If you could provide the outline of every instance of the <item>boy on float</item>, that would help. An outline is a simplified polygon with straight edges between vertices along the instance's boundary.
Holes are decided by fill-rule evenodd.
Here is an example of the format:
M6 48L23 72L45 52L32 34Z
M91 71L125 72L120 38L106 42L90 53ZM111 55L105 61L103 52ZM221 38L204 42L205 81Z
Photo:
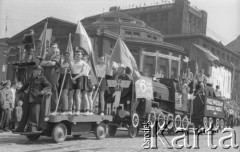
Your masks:
M72 73L73 90L71 92L72 94L75 90L75 107L75 115L80 115L81 98L81 90L83 90L83 83L81 77L83 73L83 68L85 64L85 61L82 60L83 49L79 49L75 51L75 60L73 62L69 62ZM69 107L70 109L73 107Z
M87 78L86 82L87 82L85 91L83 91L83 95L85 102L85 106L87 107L85 107L87 110L86 114L93 115L93 101L92 97L93 93L93 86L91 80L91 68L89 62L88 58L89 59L88 55L84 55L83 59L86 63L84 70L85 71L84 75L85 79L84 77L85 80Z
M104 115L105 101L104 96L106 89L107 91L106 78L105 80L106 70L105 57L103 56L99 58L100 60L99 59L99 63L100 64L96 65L96 73L100 84L99 85L100 102L101 104L101 111L100 115ZM101 80L102 78L102 82Z
M68 107L69 103L72 99L72 95L69 93L72 88L72 82L70 72L71 72L70 67L71 58L70 60L70 54L69 52L65 52L63 58L64 58L61 62L61 69L59 83L59 88L61 89L62 86L62 91L61 95L60 102L62 106L62 111L61 115L64 115L71 114L71 111L69 114L69 109ZM66 72L65 80L63 81L65 73Z

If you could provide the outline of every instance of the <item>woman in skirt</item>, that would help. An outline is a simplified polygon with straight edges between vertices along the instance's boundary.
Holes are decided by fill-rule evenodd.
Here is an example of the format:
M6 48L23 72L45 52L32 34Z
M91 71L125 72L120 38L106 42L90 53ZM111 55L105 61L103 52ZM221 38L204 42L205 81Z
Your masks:
M70 62L71 72L72 70L72 76L73 88L75 92L74 105L75 103L75 115L80 115L81 98L81 90L82 90L84 85L83 84L83 79L81 77L83 74L83 70L85 63L86 62L82 60L82 57L83 51L79 49L75 51L75 60L72 62Z
M59 88L60 90L62 86L62 91L60 101L61 109L62 111L61 115L71 114L72 113L68 113L68 106L71 101L72 96L69 95L69 90L73 89L72 88L72 85L70 65L69 62L71 62L70 55L70 53L69 52L65 52L64 55L64 59L65 60L61 61L61 70L59 82ZM65 75L65 79L64 81L64 77Z
M106 79L105 80L106 70L105 57L103 56L101 57L100 58L100 64L96 65L96 73L100 84L99 85L100 100L101 106L101 111L100 115L104 115L105 100L104 97L105 91L107 90Z

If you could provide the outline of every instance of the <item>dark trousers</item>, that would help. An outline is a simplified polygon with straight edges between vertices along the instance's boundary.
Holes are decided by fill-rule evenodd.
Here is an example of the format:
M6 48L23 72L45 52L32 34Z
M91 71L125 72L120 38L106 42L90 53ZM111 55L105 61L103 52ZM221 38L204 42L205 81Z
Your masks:
M40 128L45 128L47 127L45 121L44 123L44 118L50 115L50 111L51 99L51 95L46 95L46 97L45 95L41 104L40 112L39 125Z
M48 80L52 87L51 89L52 93L51 100L51 106L50 108L52 112L55 111L58 99L58 86L59 72L56 71L54 67L44 67L44 74L47 80Z
M1 112L2 110L1 115L0 129L9 129L9 125L11 114L11 110L9 109L2 109Z
M29 94L25 94L24 97L24 98L23 102L24 100L23 104L22 109L23 107L23 113L22 118L20 122L18 127L18 131L24 131L26 125L28 120L28 117L30 109L29 99L30 95Z
M30 124L36 126L38 126L39 122L40 114L40 110L41 104L39 103L30 103L30 110L28 119L29 123Z

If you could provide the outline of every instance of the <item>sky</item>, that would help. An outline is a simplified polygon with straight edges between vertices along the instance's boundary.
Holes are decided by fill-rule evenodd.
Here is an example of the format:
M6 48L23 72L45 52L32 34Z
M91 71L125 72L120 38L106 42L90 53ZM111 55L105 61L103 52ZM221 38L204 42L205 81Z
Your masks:
M142 5L150 6L160 2L163 0L0 0L0 38L11 37L30 26L43 19L51 16L65 20L77 23L77 21L89 16L95 15L100 13L107 12L111 6L119 6L122 8L129 8L129 6L144 6ZM192 5L196 6L199 10L204 10L208 13L207 30L207 35L218 41L222 41L224 45L225 44L229 43L240 35L240 0L189 0ZM5 32L6 26L7 24L7 32Z

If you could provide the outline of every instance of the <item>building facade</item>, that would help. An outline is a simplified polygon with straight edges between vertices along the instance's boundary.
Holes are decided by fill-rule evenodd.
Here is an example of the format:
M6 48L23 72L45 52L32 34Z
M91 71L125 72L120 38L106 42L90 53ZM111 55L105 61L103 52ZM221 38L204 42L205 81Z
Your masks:
M181 68L181 63L182 57L185 53L182 47L173 44L167 43L163 41L164 37L161 32L157 30L152 28L142 21L125 14L119 11L111 11L96 17L95 22L86 22L89 18L84 19L83 22L86 27L100 31L100 35L91 36L94 46L97 46L95 50L98 54L97 56L99 57L106 54L108 49L112 49L118 36L122 37L131 52L135 58L138 65L140 71L143 75L151 77L155 75L160 75L166 78L173 78L177 79L180 74Z
M238 96L239 96L239 92L240 86L239 87L240 81L240 64L239 57L240 59L240 54L233 51L227 48L219 42L216 41L202 34L181 34L177 35L171 35L165 36L165 41L171 43L184 47L187 54L193 60L197 61L198 67L199 69L203 68L204 69L206 74L212 75L214 70L214 65L219 66L217 67L222 67L227 71L228 71L232 74L225 77L230 77L228 78L222 79L223 83L227 83L227 85L222 85L221 89L225 89L228 88L230 96L234 99ZM209 59L204 58L203 56L198 54L198 52L202 52L204 51L206 50L212 55L216 56L219 60L219 62L212 63ZM193 72L195 69L195 65L191 65L193 66L191 68ZM201 48L200 49L195 47L195 45L201 46ZM195 54L195 56L194 56L190 54Z
M0 75L0 82L1 80L5 80L7 79L6 75L7 69L7 64L6 64L8 53L8 46L6 42L6 40L9 38L2 38L4 39L0 39L0 63L1 67L0 68L1 68Z

